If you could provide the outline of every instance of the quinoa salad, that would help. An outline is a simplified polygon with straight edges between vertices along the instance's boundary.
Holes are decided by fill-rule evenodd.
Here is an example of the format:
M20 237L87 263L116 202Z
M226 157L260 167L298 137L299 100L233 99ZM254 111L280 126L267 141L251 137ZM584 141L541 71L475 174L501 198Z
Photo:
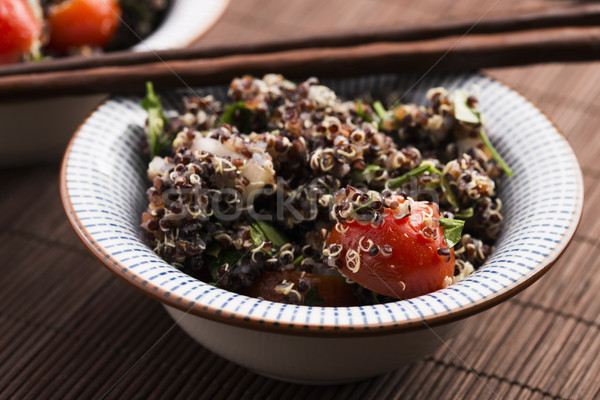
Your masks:
M223 289L272 301L309 306L345 306L375 304L420 296L449 286L467 277L486 262L502 229L502 201L495 195L502 178L513 174L489 141L475 97L464 90L429 89L424 105L402 103L396 99L342 99L314 77L297 84L273 73L261 79L246 75L231 81L226 104L210 96L184 95L179 113L165 111L150 82L142 104L148 113L146 128L150 158L147 172L150 183L147 193L148 205L140 219L146 243L164 260L189 275Z

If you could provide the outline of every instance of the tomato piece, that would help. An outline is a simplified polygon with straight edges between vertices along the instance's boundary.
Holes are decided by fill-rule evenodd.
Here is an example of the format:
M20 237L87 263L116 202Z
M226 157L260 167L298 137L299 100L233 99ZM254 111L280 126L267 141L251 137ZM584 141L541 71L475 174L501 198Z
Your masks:
M372 291L382 295L404 299L420 296L448 286L452 281L454 270L454 249L448 249L444 236L443 227L439 226L439 209L436 203L416 202L397 197L399 204L410 201L410 215L406 216L408 208L400 207L394 211L388 210L387 215L383 215L384 223L376 227L370 224L362 224L356 221L340 223L330 232L326 241L327 251L336 253L336 264L343 275Z
M25 0L0 0L0 64L4 64L18 62L24 54L31 50L33 45L39 38L41 34L41 25L28 5Z
M241 293L248 296L257 298L259 297L269 301L280 302L285 297L284 293L276 291L276 287L283 281L293 284L292 288L298 292L304 300L306 294L311 288L316 286L317 290L317 295L323 302L317 305L328 307L335 307L359 305L359 300L355 295L351 287L342 276L327 276L297 271L270 271L263 274L250 286L244 289ZM308 284L308 289L304 290L299 290L299 284L300 280L304 280ZM305 304L302 299L301 304Z
M121 8L115 0L68 0L50 8L47 20L50 30L50 42L48 47L59 52L65 52L70 48L85 46L104 47L113 36L120 22Z

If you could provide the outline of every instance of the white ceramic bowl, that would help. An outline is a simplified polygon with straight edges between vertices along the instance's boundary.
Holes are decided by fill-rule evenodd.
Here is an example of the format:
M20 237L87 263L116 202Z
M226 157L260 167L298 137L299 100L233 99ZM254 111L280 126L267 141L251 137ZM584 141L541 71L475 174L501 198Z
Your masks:
M107 97L106 93L96 95L66 96L39 99L33 99L14 102L0 102L0 121L2 121L2 136L3 144L0 148L0 166L11 166L55 159L61 155L73 132L94 107ZM133 47L132 51L150 51L183 47L192 43L209 30L218 20L226 8L230 0L173 0L173 4L168 11L162 24L147 38Z
M99 107L76 133L65 154L61 175L61 192L67 214L77 233L92 253L111 271L130 284L162 302L180 326L199 342L216 353L262 374L292 381L310 383L339 383L368 377L392 370L405 363L430 353L460 329L460 320L498 304L531 284L547 271L565 249L576 229L582 213L583 189L581 171L570 146L549 120L531 103L507 87L485 76L476 73L425 77L412 89L405 100L424 103L426 89L436 87L479 89L480 106L495 145L516 173L513 178L504 180L499 193L503 201L504 228L495 252L485 265L464 281L431 294L408 300L373 306L328 308L288 305L259 300L219 289L185 275L159 258L142 240L139 216L146 205L145 190L149 184L145 179L146 160L139 150L144 140L142 125L146 117L136 97L112 98ZM341 96L352 97L367 92L376 96L390 89L401 91L411 86L419 77L380 75L349 79L323 80ZM199 88L200 93L213 93L218 99L225 96L226 87ZM165 96L169 108L178 93Z

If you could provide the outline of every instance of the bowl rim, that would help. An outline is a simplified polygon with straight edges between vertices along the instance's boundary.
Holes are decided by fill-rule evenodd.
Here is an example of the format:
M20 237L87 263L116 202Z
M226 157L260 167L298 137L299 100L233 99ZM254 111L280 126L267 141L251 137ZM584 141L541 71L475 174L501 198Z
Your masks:
M188 314L242 328L280 334L299 336L344 337L385 335L422 329L426 329L460 320L487 310L512 297L533 284L539 279L559 260L571 243L582 220L584 204L584 188L582 172L572 147L568 140L552 119L526 96L512 87L482 71L475 71L480 75L511 90L523 98L545 117L552 127L565 141L575 158L576 172L578 176L577 185L577 194L580 199L576 212L578 216L570 221L567 230L571 235L564 238L564 246L559 251L547 256L540 264L545 264L532 275L506 290L495 293L491 296L457 309L453 309L451 313L444 313L412 320L402 320L391 323L385 323L360 327L340 324L330 325L303 323L288 324L265 318L231 312L224 313L219 307L203 305L193 302L188 304L177 300L174 296L169 296L169 291L151 283L143 284L141 280L131 278L136 274L130 275L123 273L129 269L123 265L97 243L89 239L91 236L77 216L68 193L67 182L67 166L70 152L79 133L88 120L107 100L96 106L79 126L70 140L61 163L59 189L64 210L71 225L78 237L94 257L119 278L143 293L157 300L166 306L174 307ZM311 307L316 310L325 307ZM364 306L356 306L352 308L359 308Z

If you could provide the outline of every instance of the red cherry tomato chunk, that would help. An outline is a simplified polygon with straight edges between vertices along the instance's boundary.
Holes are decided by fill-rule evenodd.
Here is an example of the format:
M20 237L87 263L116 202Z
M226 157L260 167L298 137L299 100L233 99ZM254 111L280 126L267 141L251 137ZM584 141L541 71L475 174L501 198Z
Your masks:
M30 51L35 41L38 40L41 34L41 26L28 5L25 0L0 0L0 64L4 64L18 62L24 54Z
M326 276L309 273L303 273L299 271L271 271L263 274L249 287L245 289L242 293L248 296L257 298L259 297L269 301L280 302L286 296L282 293L278 293L275 289L280 282L285 281L294 284L293 288L297 290L300 279L310 282L310 287L317 287L318 298L324 302L319 306L332 307L351 306L360 304L357 297L354 294L350 285L346 283L344 278L340 276Z
M50 42L48 47L59 52L65 52L70 48L86 46L104 47L113 36L119 24L121 12L119 4L114 0L68 0L50 8L48 19L48 24L50 28Z
M443 227L439 227L439 210L436 203L412 202L409 217L399 209L384 216L384 224L377 227L368 224L364 225L356 221L337 225L330 233L326 242L327 247L335 244L343 246L337 262L343 275L372 291L382 295L404 299L420 296L448 286L452 281L454 269L454 251L448 248L444 236ZM399 203L410 201L398 198Z

